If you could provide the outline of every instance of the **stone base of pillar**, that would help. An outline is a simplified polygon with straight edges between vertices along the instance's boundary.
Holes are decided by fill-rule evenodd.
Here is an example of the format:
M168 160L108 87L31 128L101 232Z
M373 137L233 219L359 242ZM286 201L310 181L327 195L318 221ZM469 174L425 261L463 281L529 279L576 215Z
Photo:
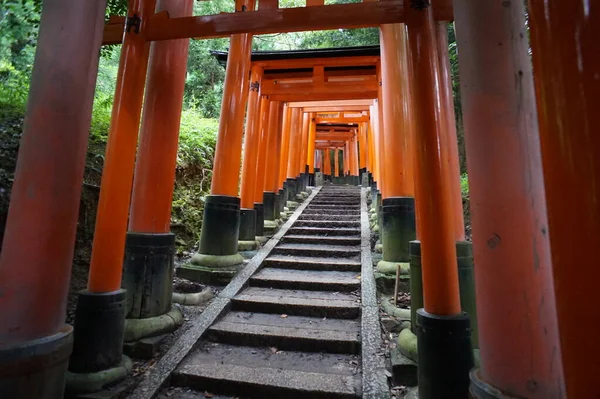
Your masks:
M489 384L483 381L481 377L479 368L473 368L470 373L470 379L471 383L469 391L471 397L478 399L504 399L509 398L505 393Z
M73 349L69 364L70 377L67 381L67 392L76 391L92 392L101 390L107 385L125 378L127 374L122 371L125 317L126 313L126 292L123 288L116 291L105 293L92 293L86 290L79 292L75 315ZM86 387L80 380L89 381L90 374L99 375L105 370L110 377ZM118 372L114 370L122 370Z
M65 376L66 378L66 389L67 393L66 397L104 397L105 393L112 396L114 392L109 392L108 386L125 379L131 373L133 365L131 359L127 356L123 355L121 361L116 365L108 369L96 372L86 373L75 373L68 371Z
M274 220L276 220L280 219L280 215L282 207L281 202L281 195L278 193L275 194L274 205Z
M149 337L154 337L175 331L183 322L183 315L181 311L178 307L173 307L167 312L161 315L153 317L136 319L126 319L124 333L124 342L131 343Z
M284 189L280 189L279 191L278 204L279 213L284 212L284 208L287 201L287 194L285 190Z
M123 286L126 290L126 319L142 319L156 317L166 314L171 310L174 260L175 248L175 235L171 233L158 233L150 234L144 233L128 232L126 238L125 257L123 275Z
M272 221L278 218L275 216L277 205L278 207L277 200L277 194L273 192L263 192L263 214L264 222L268 221Z
M248 209L242 208L240 211L240 223L239 232L238 251L250 251L255 250L259 247L259 243L256 240L256 213L255 209Z
M236 197L211 195L206 198L199 252L194 255L189 263L176 269L177 276L199 282L214 284L225 284L231 280L243 265L244 258L237 251L240 226L240 199Z
M362 172L360 176L361 176L361 184L363 188L367 188L370 187L369 176L370 175L366 172Z
M441 316L428 313L423 309L418 309L417 314L418 365L419 399L435 399L444 397L453 398L469 398L469 373L474 364L470 338L470 327L469 318L466 313L452 316Z
M315 178L315 187L318 187L323 185L324 181L324 175L321 173L323 172L316 172L315 175L314 180Z
M378 190L377 182L373 181L371 184L371 197L374 199Z
M392 197L381 200L380 210L381 219L379 219L380 229L380 237L383 248L383 260L390 262L409 262L409 242L416 239L415 200L411 197Z
M297 188L297 183L295 178L289 178L286 180L287 196L286 200L289 201L294 201L298 193Z
M479 348L478 337L478 328L476 307L475 292L474 261L472 242L456 242L456 245L459 283L461 309L469 315L471 326L471 342L474 349Z
M256 223L255 232L255 236L258 237L264 237L264 223L265 219L264 214L264 207L263 203L254 203L254 208L256 216L255 225Z
M316 172L314 173L309 173L308 176L308 186L314 187L316 186L315 177L315 173L318 173Z
M264 224L264 228L265 234L268 237L274 235L277 231L279 227L279 223L275 220L265 220Z
M54 335L9 346L3 346L0 350L0 369L2 373L0 377L0 397L24 399L33 398L63 398L65 386L65 376L73 343L73 328L69 325L65 325L60 331Z
M410 288L411 300L411 304L410 308L411 312L411 330L416 333L416 328L417 310L424 307L423 298L422 272L421 267L421 248L420 241L414 240L409 243Z
M241 241L254 241L256 234L256 213L255 209L250 209L242 208L240 211L240 220L238 240Z

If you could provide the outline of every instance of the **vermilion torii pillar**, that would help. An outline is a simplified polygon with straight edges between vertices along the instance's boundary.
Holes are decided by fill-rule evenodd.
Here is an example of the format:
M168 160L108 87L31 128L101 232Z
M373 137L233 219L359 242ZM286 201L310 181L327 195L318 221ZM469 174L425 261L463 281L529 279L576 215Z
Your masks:
M384 182L385 189L381 203L380 237L383 245L383 259L377 264L377 270L381 273L395 276L397 267L403 264L404 272L408 272L409 253L408 243L416 238L415 209L413 178L413 145L407 103L409 99L409 81L407 73L407 44L404 24L389 24L380 26L381 66L383 105L384 137L385 147L383 147L385 169Z
M290 188L286 179L290 142L290 131L292 108L290 108L286 102L283 109L282 128L281 149L280 154L279 177L279 181L280 189L283 189L283 193L279 193L284 195L280 197L282 213L286 206L290 195Z
M246 118L242 169L240 189L241 206L240 215L239 242L238 250L252 250L257 248L258 244L256 238L257 213L254 207L255 199L255 186L258 180L257 175L257 165L259 152L260 138L260 121L261 99L260 90L263 72L262 66L253 65L251 69Z
M300 148L302 136L302 110L299 108L292 108L290 116L289 135L289 145L287 159L287 178L286 180L288 188L288 200L295 203L300 190L298 179L298 171L300 160Z
M591 398L600 396L600 387L597 382L598 361L600 353L600 316L596 282L600 278L598 244L600 240L600 215L598 201L600 194L600 138L596 114L600 108L600 12L597 1L572 2L561 0L547 2L529 1L530 28L542 155L549 228L538 226L544 237L549 236L550 241L560 348L564 373L564 390L559 391L567 398ZM560 379L558 360L554 374L555 387ZM545 295L544 308L553 306L551 300ZM544 347L550 347L549 338L545 338ZM545 292L551 291L544 280ZM547 277L547 268L542 273Z
M335 148L334 155L334 175L336 179L338 178L340 173L339 156L339 149L337 148Z
M302 132L300 146L300 157L298 167L299 179L298 181L300 186L299 193L300 191L304 197L309 196L306 192L306 187L308 184L308 167L307 163L308 145L308 140L310 125L310 114L302 112L302 116L301 131Z
M260 106L260 134L258 140L258 149L256 161L256 177L254 191L254 208L256 212L256 239L260 241L266 241L264 229L264 222L265 220L263 199L265 176L265 172L267 153L267 146L269 131L270 102L267 96L262 96Z
M365 173L369 173L373 172L368 168L368 153L367 126L366 122L359 123L358 134L359 158L359 177L362 183L363 175ZM367 185L368 183L370 179L367 179Z
M473 365L470 337L470 328L468 316L461 312L452 210L448 202L450 195L450 180L448 168L444 166L448 149L443 146L444 124L439 107L441 101L438 83L441 79L435 28L430 2L405 0L405 8L408 39L411 59L409 63L410 81L414 83L411 98L412 115L416 124L415 139L416 160L415 169L415 188L420 231L424 309L417 310L417 322L419 377L419 398L431 399L443 397L468 398L469 382L469 371Z
M323 160L323 172L324 176L328 176L330 179L332 174L331 155L331 149L327 147L324 151Z
M315 148L316 128L315 113L309 113L309 127L308 140L307 161L308 169L309 177L308 184L313 187L315 184L314 176L315 172Z
M123 286L127 291L127 318L138 319L151 319L167 313L171 310L175 246L175 235L170 232L171 210L178 146L179 129L187 67L189 39L154 42L151 47L145 98L137 156L125 253ZM193 0L158 0L157 11L168 11L171 17L192 16Z
M280 198L279 189L279 159L281 152L281 118L282 110L281 103L277 101L271 101L269 107L269 118L267 124L268 133L267 138L267 143L265 155L264 189L263 193L264 215L264 228L269 231L274 231L277 227L276 221L279 217L279 202Z
M64 323L85 159L105 10L105 2L76 2L59 0L45 3L41 15L40 28L25 122L19 152L0 261L0 314L2 318L0 329L0 397L22 399L63 398L64 376L72 346L72 328Z
M472 374L472 393L479 398L511 396L534 398L564 398L559 338L556 318L545 200L531 66L528 55L528 42L522 2L482 2L475 4L466 0L455 0L456 29L461 77L461 92L468 164L474 251L477 267L475 277L481 363L480 368ZM577 201L569 205L577 207Z
M121 54L103 171L89 273L87 290L80 292L75 315L75 331L74 348L69 365L69 371L80 375L125 367L130 361L122 355L126 292L121 288L124 253L136 154L150 43L146 41L144 32L157 3L153 0L131 1L128 6L128 16L140 18L140 29L125 30ZM108 340L106 331L112 331ZM105 384L114 382L107 378Z
M459 158L452 83L448 47L448 26L446 22L437 22L436 27L439 63L441 77L440 81L441 113L444 134L441 144L449 150L446 152L447 160L444 164L448 170L450 182L450 205L452 210L457 256L457 262L459 277L459 285L462 310L469 315L472 330L471 339L473 347L478 349L478 340L477 317L474 286L474 263L472 243L465 240L464 212L462 200Z
M238 242L240 223L240 200L237 196L242 147L244 106L248 96L251 43L251 34L238 34L231 36L225 76L224 88L215 155L211 188L211 195L206 198L199 250L193 257L190 263L177 269L177 273L186 278L199 281L227 282L236 274L243 262L243 258L238 252ZM255 4L253 0L238 0L236 4L236 12L253 9Z

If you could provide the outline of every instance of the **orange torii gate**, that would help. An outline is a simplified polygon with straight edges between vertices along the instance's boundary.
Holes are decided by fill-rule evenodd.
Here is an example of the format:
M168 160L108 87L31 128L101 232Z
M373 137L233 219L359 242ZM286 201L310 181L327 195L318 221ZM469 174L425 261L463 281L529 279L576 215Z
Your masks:
M366 167L374 179L374 202L380 203L384 262L405 262L407 241L412 256L422 260L422 277L415 272L412 308L420 308L411 326L418 336L420 397L516 397L539 398L599 396L597 359L600 354L598 300L593 296L598 272L600 147L593 110L600 108L600 10L590 1L529 1L530 46L521 2L477 2L462 0L445 1L405 0L328 5L312 0L308 7L281 9L276 1L237 0L234 13L193 17L191 0L131 0L125 18L113 17L104 24L104 2L45 0L27 112L0 261L0 396L19 398L62 398L68 361L72 377L127 368L122 353L124 320L162 317L169 308L174 238L168 226L188 38L231 37L211 194L206 200L200 251L182 273L228 280L239 267L240 202L254 217L272 203L273 218L302 195L312 163L309 143L319 130L316 112L368 112L369 120L357 116L357 136L366 142ZM79 297L74 334L64 319L99 48L102 44L123 43L87 288ZM480 338L471 340L467 310L474 316L468 293L464 295L456 264L470 257L470 244L464 243L457 178L456 139L444 23L455 18L473 215L473 250L479 266L475 276ZM252 35L268 33L380 26L381 55L334 55L322 50L307 52L294 59L266 59L251 63ZM335 148L334 170L339 177L339 148L350 142L342 140L311 148ZM164 284L140 294L136 283L147 277ZM149 275L138 261L149 247L154 269ZM472 371L471 345L480 345L481 367ZM238 184L243 151L243 190L238 198ZM247 144L242 150L245 109L250 115L246 125ZM323 170L331 169L330 152L325 150ZM318 105L324 101L341 101L337 106ZM527 51L532 50L533 73Z

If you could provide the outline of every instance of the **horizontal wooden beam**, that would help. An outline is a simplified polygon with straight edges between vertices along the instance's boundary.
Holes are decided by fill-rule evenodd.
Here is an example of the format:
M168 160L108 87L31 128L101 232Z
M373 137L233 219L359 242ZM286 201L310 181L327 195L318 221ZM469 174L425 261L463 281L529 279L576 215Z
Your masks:
M219 38L241 33L250 33L256 35L289 32L374 27L384 24L404 22L404 4L403 0L382 1L312 6L310 7L288 8L281 9L277 8L261 7L256 11L217 14L213 15L175 18L170 18L162 13L155 15L150 22L147 29L144 33L149 41L167 40L185 38ZM452 20L452 7L450 2L446 1L435 2L433 10L435 21L447 21ZM116 44L114 36L110 44Z
M325 79L331 78L346 77L351 77L351 78L363 76L371 76L376 75L376 70L371 68L367 69L358 69L329 70L325 72ZM280 71L272 72L268 72L264 74L264 78L277 80L278 79L297 78L313 78L313 71L292 71L290 72L286 71L278 72Z
M308 101L318 101L341 100L364 99L365 97L373 99L377 98L377 91L368 91L370 92L357 93L359 92L353 93L311 93L307 94L305 93L295 94L291 93L285 94L270 95L269 99L273 101L293 102Z
M333 118L316 118L316 123L319 124L325 124L329 123L334 124L340 124L353 123L353 124L365 122L369 122L369 118L368 116L365 116L361 117L355 117Z
M124 32L125 17L117 16L111 16L106 23L104 28L103 45L119 44L122 43Z
M288 107L295 108L323 107L325 107L329 110L333 110L333 107L355 107L364 107L367 111L372 104L373 106L373 99L361 98L361 99L343 100L317 101L310 101L292 102L288 103ZM307 112L315 112L313 111L304 111ZM339 111L345 111L344 109Z
M263 80L261 86L261 95L267 95L290 94L312 94L327 93L356 94L377 91L379 84L375 81L371 81L355 82L353 85L346 82L302 83L292 83L280 82L269 80Z
M304 107L304 112L328 113L341 112L358 112L369 111L369 106L339 106L335 107L329 106L324 106L322 107Z
M350 56L348 57L311 58L295 59L287 59L271 60L253 61L253 65L261 66L264 70L301 69L315 68L315 66L332 67L366 66L376 66L380 60L380 56ZM355 5L360 3L351 3Z

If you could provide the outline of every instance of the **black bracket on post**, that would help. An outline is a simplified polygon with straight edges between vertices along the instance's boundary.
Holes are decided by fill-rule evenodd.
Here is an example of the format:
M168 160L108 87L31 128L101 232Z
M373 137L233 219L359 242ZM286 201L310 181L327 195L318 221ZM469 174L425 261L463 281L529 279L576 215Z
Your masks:
M134 16L128 16L126 19L125 28L128 33L130 32L133 27L134 33L138 34L140 33L141 19L137 14L132 15Z

